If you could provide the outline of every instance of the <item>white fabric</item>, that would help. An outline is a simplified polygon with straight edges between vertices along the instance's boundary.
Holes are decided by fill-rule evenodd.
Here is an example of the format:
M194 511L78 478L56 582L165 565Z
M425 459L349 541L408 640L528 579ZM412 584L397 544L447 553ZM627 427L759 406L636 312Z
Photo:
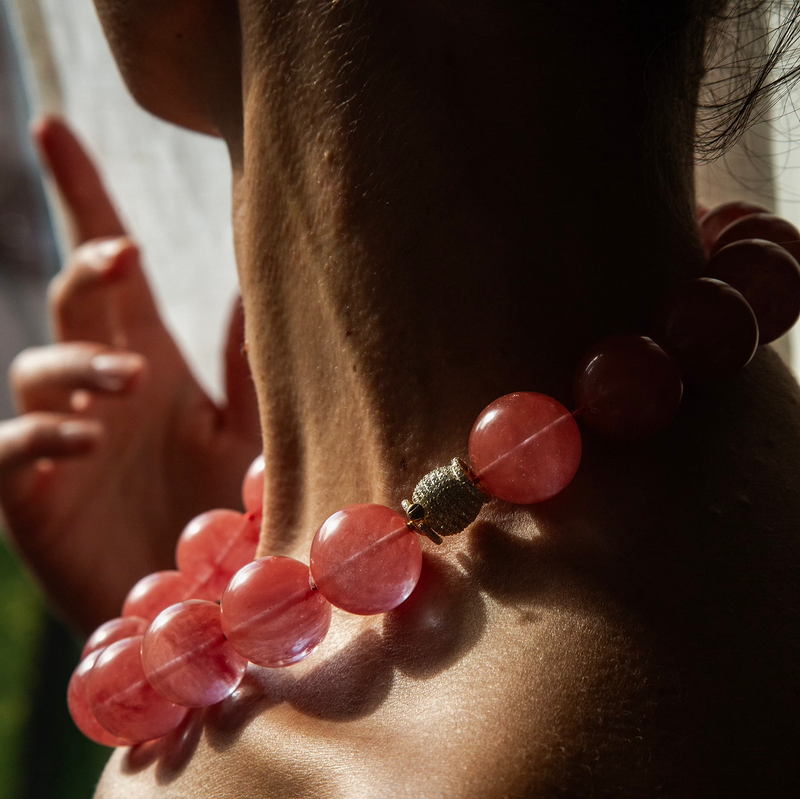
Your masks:
M202 382L218 397L221 391L221 351L228 314L237 289L230 217L230 169L224 144L218 140L179 129L153 117L135 104L124 86L106 44L91 0L15 0L18 19L25 23L25 33L40 61L50 59L50 70L31 67L40 111L60 111L72 124L100 162L109 187L130 230L144 250L147 270L168 324ZM37 16L30 6L38 2L48 43L41 42L42 31L29 21ZM53 84L53 72L58 85L41 86L42 82Z

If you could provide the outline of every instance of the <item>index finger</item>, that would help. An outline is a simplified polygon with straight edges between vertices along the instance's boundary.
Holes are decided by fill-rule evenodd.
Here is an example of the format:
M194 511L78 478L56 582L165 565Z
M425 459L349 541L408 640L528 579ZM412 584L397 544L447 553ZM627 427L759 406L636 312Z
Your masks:
M54 116L46 116L34 125L32 134L63 198L71 223L76 245L92 239L124 236L126 231L106 190L96 166L76 136L64 121Z

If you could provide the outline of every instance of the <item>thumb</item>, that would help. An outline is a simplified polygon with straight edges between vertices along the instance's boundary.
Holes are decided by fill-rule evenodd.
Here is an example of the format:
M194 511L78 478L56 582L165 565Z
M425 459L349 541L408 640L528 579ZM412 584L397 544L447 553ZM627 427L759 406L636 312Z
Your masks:
M245 349L244 311L241 296L237 296L228 325L228 332L225 349L225 379L227 399L226 418L227 426L238 434L256 439L260 439L260 425L256 393Z

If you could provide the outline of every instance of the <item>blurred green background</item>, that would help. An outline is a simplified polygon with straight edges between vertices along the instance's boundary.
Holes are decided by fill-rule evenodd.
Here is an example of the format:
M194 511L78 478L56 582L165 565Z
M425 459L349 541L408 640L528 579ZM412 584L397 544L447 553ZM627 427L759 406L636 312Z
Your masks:
M92 796L99 776L112 750L94 744L81 735L70 720L66 703L67 683L80 655L81 642L48 611L35 585L9 547L4 534L0 530L0 799L87 799Z

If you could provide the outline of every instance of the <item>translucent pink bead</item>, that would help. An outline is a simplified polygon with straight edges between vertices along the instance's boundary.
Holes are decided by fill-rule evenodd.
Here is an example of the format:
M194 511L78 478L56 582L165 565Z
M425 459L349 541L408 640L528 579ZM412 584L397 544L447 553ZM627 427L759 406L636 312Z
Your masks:
M220 609L216 603L202 600L190 600L165 609L152 623L144 637L141 650L144 672L151 685L163 696L176 704L192 707L205 707L221 701L231 694L241 682L247 666L247 659L236 652L226 639L222 631Z
M200 589L194 581L177 571L169 570L154 573L146 576L137 582L127 596L124 602L122 612L123 617L135 616L145 619L149 624L162 610L171 605L192 598L196 598Z
M738 219L724 229L720 234L712 249L712 255L729 244L738 241L749 239L761 239L773 242L783 247L800 263L800 231L793 225L785 219L769 213L755 213Z
M129 745L131 742L113 735L100 725L89 707L87 692L87 681L88 675L102 651L94 649L88 656L83 658L73 673L69 683L67 698L70 715L76 725L83 734L91 740L102 745L112 747Z
M247 565L234 576L222 597L221 606L223 632L236 651L249 660L261 666L276 667L289 665L307 657L325 637L331 621L331 606L320 593L310 586L308 566L290 557L264 557Z
M503 396L486 407L475 422L469 438L469 449L471 465L483 488L500 499L519 504L530 504L544 501L559 493L570 483L580 464L582 449L580 431L571 413L557 401L545 395L532 392L521 392Z
M751 360L758 344L758 330L755 314L740 293L727 284L717 280L702 278L686 282L665 298L655 313L652 324L652 338L677 360L684 384L697 384L731 379Z
M732 223L745 216L762 213L768 213L767 208L748 202L737 201L719 205L703 214L699 221L699 227L702 244L707 256L710 254L721 232Z
M743 295L753 310L758 323L759 333L759 344L765 344L775 340L790 330L800 317L800 266L797 261L784 247L765 240L751 239L732 243L719 250L709 261L706 272L709 277L716 278L729 284Z
M335 513L325 521L316 534L311 549L311 576L324 597L334 605L354 614L368 615L386 612L398 606L411 594L419 579L422 561L422 553L417 533L410 531L405 517L389 508L378 504L357 504L345 508Z
M247 511L255 514L257 517L262 515L263 511L264 489L264 478L265 460L263 454L255 459L249 468L243 481L242 494L244 506Z
M610 336L601 341L588 351L577 368L575 383L575 402L581 412L579 418L597 432L606 437L623 441L643 441L661 432L674 418L679 408L683 390L679 369L674 360L649 338L630 334Z
M242 514L231 510L211 510L193 519L183 531L178 541L176 552L177 565L180 572L198 585L197 594L203 598L218 602L231 578L238 570L254 559L259 538L260 526L253 513Z
M101 651L94 666L89 673L87 684L87 693L89 705L96 719L103 727L114 735L132 742L141 742L161 737L176 728L187 714L187 708L174 704L162 696L150 685L143 671L141 655L141 636L120 640Z
M133 616L110 619L98 627L87 640L84 646L81 657L85 658L92 652L104 648L117 641L127 637L143 635L147 628L148 622L141 618Z

